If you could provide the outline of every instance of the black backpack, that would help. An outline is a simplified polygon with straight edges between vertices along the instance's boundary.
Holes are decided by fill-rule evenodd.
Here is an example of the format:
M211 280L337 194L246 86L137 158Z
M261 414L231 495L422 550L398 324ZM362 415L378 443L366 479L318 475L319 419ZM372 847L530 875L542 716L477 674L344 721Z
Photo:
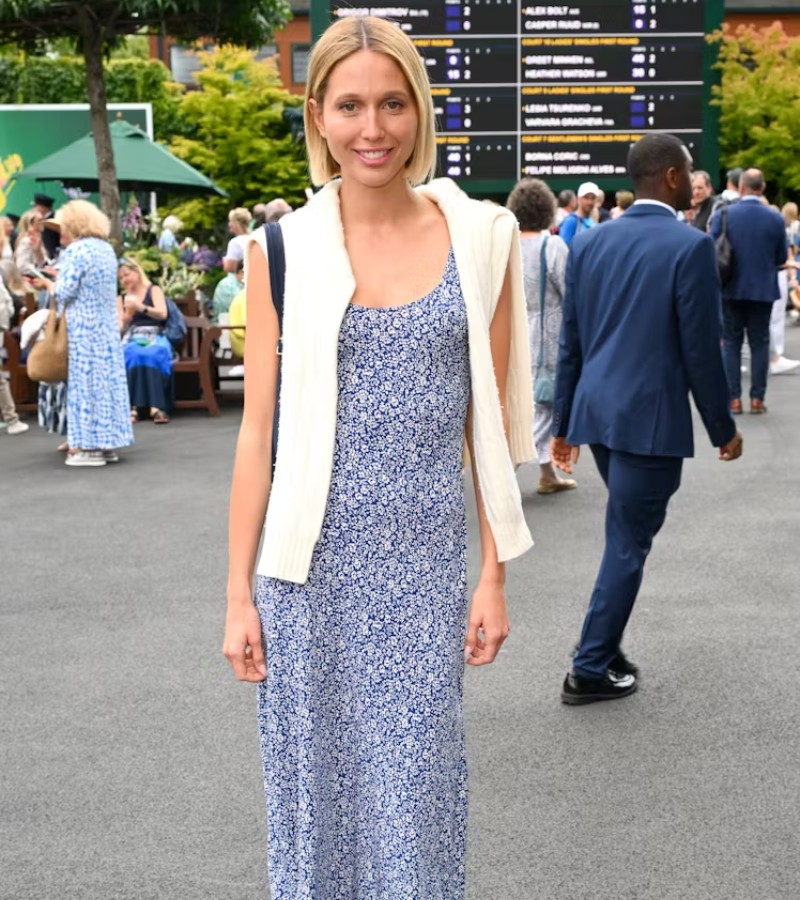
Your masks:
M722 284L726 284L732 279L734 267L733 250L729 240L727 231L728 219L728 211L727 204L720 206L719 212L721 231L715 242L718 270Z

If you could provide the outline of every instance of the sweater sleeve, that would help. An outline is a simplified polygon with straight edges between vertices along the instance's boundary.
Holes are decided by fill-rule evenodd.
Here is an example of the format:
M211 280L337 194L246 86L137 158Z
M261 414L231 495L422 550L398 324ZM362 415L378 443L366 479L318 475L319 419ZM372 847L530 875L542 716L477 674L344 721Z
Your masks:
M495 220L492 243L493 299L492 308L493 313L507 273L510 273L512 310L511 341L507 382L507 395L504 399L509 425L509 448L514 465L537 460L532 440L533 404L533 390L531 378L530 350L528 341L527 320L523 279L519 230L516 220L509 214Z

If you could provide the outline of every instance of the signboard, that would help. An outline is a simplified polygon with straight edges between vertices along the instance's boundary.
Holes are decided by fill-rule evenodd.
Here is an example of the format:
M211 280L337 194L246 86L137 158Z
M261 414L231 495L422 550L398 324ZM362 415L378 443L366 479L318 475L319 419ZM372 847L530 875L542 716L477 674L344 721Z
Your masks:
M51 105L0 105L0 215L11 213L22 215L30 206L35 192L51 195L56 201L56 208L69 199L63 190L60 182L41 182L25 179L11 180L12 176L91 132L89 104L55 104ZM116 120L118 111L126 121L141 128L149 137L153 137L152 106L148 103L110 104L108 108L109 121Z
M436 109L439 158L437 174L453 176L466 190L506 193L521 176L543 177L556 190L590 179L608 190L627 186L625 159L631 144L650 131L668 131L682 138L692 153L696 164L718 178L717 118L710 104L714 54L704 36L721 25L724 0L584 0L564 5L528 5L519 0L410 0L410 5L360 8L341 5L337 0L312 0L312 27L316 38L333 19L367 13L395 21L416 45L429 74Z

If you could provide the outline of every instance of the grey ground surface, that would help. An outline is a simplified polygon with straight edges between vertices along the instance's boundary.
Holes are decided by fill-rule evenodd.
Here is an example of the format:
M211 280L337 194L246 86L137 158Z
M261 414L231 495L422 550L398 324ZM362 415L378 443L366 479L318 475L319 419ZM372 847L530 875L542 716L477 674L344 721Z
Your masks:
M537 545L508 569L513 633L496 666L467 673L466 692L471 788L468 900L798 900L800 893L800 687L797 676L800 639L800 466L800 374L771 380L767 417L742 416L746 457L724 466L698 428L696 458L685 466L683 484L655 546L629 630L628 650L644 672L641 692L626 700L576 709L562 707L557 696L601 554L604 492L588 453L578 466L579 490L557 497L537 497L533 468L520 472L525 508ZM219 651L223 625L227 495L239 410L230 407L219 420L184 413L165 428L137 425L137 444L118 466L97 470L66 469L53 437L34 430L19 438L0 433L3 522L0 580L0 900L266 900L264 821L253 688L236 683ZM787 329L787 355L800 356L800 328Z

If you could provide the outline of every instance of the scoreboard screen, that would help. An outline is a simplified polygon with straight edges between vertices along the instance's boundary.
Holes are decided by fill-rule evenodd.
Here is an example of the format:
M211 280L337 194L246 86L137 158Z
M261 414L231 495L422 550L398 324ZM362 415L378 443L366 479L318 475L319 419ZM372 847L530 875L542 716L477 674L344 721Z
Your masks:
M316 38L332 20L353 15L374 15L393 21L412 39L428 71L436 111L439 175L450 175L469 191L506 192L525 174L545 178L556 190L590 179L609 190L627 185L625 162L630 146L647 132L667 131L680 136L692 153L696 166L707 169L715 180L718 173L717 118L710 104L714 54L705 37L722 22L723 0L589 0L562 5L527 5L521 0L410 0L409 5L364 7L340 5L336 0L312 0L312 26Z

